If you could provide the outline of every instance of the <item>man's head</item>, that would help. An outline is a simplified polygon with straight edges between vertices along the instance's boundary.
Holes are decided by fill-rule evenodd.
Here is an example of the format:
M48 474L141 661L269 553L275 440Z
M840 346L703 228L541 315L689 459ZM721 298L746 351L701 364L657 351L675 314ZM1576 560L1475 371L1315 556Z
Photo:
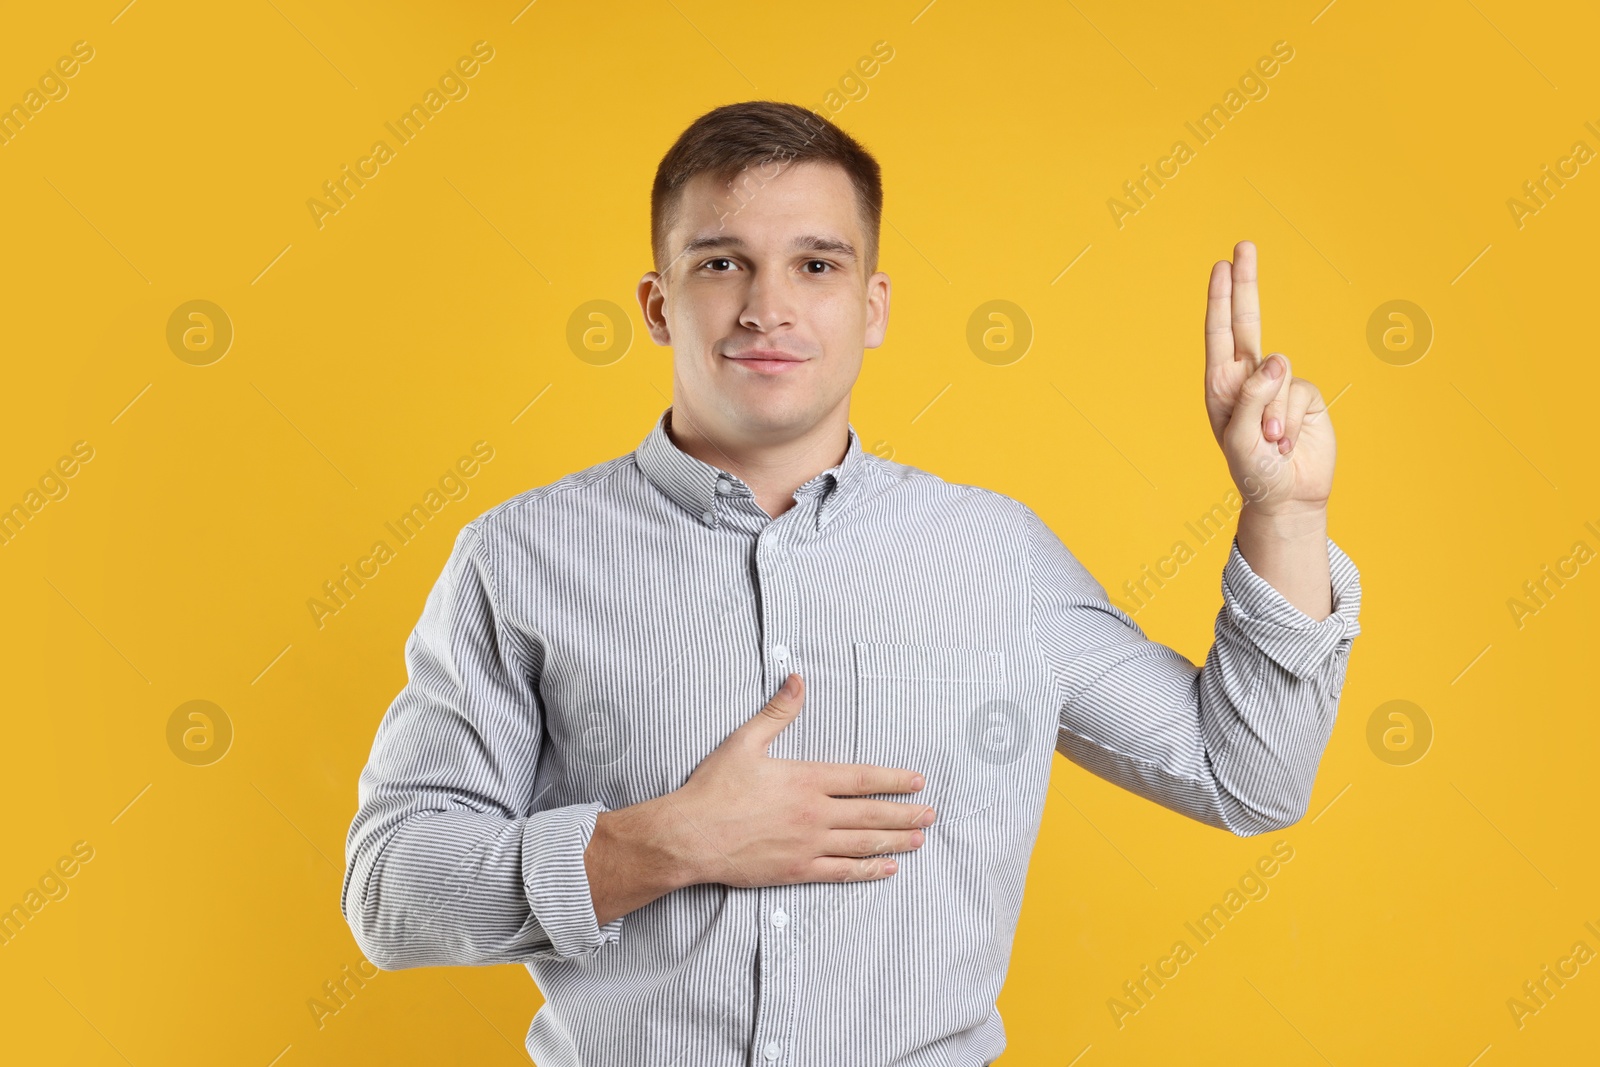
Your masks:
M712 109L686 129L658 166L652 193L652 248L655 268L641 279L638 295L653 340L674 349L674 406L714 439L769 444L792 440L827 422L842 432L848 418L848 396L861 367L863 349L880 346L886 330L890 289L888 276L876 270L882 191L879 166L863 147L836 126L801 106L777 102L746 102ZM743 358L765 354L793 360L773 366Z

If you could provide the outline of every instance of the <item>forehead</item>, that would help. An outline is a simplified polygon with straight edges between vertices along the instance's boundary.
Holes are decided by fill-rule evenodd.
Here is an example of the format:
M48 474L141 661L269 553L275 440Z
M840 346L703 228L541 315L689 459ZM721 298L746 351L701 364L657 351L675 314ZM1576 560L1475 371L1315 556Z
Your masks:
M784 166L775 161L753 165L723 181L708 173L698 174L684 185L669 244L680 248L688 239L713 233L756 240L762 237L786 237L792 233L830 232L859 246L861 229L856 190L844 169L834 164L806 162Z

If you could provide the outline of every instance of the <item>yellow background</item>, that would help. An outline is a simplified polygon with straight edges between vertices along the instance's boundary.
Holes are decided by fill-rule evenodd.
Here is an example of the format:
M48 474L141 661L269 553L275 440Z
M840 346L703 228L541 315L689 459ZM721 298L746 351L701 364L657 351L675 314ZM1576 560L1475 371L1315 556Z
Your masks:
M1341 451L1329 532L1359 564L1367 596L1339 715L1306 820L1280 834L1237 840L1119 791L1058 758L1001 1010L1010 1042L1003 1063L1551 1064L1592 1060L1600 1033L1600 963L1590 962L1520 1028L1506 1002L1600 927L1600 867L1595 858L1593 657L1600 570L1591 561L1519 627L1508 603L1600 527L1594 439L1597 168L1593 161L1519 228L1506 202L1600 125L1593 7L1506 3L1197 5L894 3L339 3L107 1L8 8L0 41L0 104L18 100L80 39L95 54L0 152L5 416L0 434L0 506L19 502L78 440L95 454L0 552L7 657L0 907L19 902L79 840L95 854L0 953L3 1060L151 1064L515 1063L539 994L520 966L383 972L320 1024L307 1003L361 956L338 909L344 838L376 724L404 680L403 644L462 524L503 498L633 449L670 399L670 355L642 335L633 290L648 264L648 191L656 162L688 121L721 102L774 97L817 107L879 39L895 54L834 117L882 160L887 188L882 263L896 284L888 344L869 353L851 415L869 448L1034 505L1113 594L1186 540L1197 553L1137 616L1147 633L1200 662L1210 642L1228 536L1200 544L1183 525L1226 501L1230 483L1203 416L1201 315L1208 267L1246 237L1260 247L1265 341L1332 400ZM496 457L349 605L318 630L305 604L481 438ZM496 50L469 88L319 230L306 204L480 39ZM1270 886L1120 1029L1107 1005L1280 839L1295 849ZM969 315L988 300L1013 301L1033 325L1032 349L1004 367L979 360L966 342ZM236 337L220 361L193 367L167 346L168 316L196 298L224 308ZM214 701L236 733L224 759L192 767L168 748L167 720L187 700ZM568 316L591 299L627 308L633 346L607 366L578 358L565 341ZM1368 317L1395 298L1423 308L1436 334L1424 358L1395 366L1367 345ZM1210 145L1184 130L1282 39L1295 54ZM1414 703L1435 734L1423 759L1395 766L1367 741L1372 715L1394 699ZM1106 202L1182 137L1196 156L1119 229Z

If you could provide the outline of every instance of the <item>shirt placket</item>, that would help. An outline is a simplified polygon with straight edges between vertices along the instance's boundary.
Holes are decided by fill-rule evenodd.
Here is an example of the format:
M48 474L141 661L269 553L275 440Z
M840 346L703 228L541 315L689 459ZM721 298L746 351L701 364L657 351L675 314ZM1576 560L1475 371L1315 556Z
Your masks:
M797 963L793 949L795 935L793 889L789 886L759 887L758 936L760 986L750 1067L778 1067L792 1062L793 1029L796 1004ZM774 694L791 672L799 673L797 584L790 560L790 539L800 535L813 502L801 500L789 512L766 524L757 537L756 554L765 692ZM794 758L798 734L786 730L773 741L768 751L775 758Z

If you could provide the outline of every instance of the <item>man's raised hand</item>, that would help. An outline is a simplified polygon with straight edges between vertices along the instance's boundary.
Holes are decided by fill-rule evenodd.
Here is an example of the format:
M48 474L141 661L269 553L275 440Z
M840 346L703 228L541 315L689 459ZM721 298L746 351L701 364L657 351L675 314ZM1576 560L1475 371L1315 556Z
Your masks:
M1335 437L1326 404L1315 384L1293 376L1287 356L1276 352L1263 359L1256 249L1251 241L1241 241L1234 247L1234 260L1217 262L1211 270L1205 321L1205 401L1211 428L1226 457L1231 474L1247 506L1262 515L1287 516L1325 511L1331 489L1335 458Z

